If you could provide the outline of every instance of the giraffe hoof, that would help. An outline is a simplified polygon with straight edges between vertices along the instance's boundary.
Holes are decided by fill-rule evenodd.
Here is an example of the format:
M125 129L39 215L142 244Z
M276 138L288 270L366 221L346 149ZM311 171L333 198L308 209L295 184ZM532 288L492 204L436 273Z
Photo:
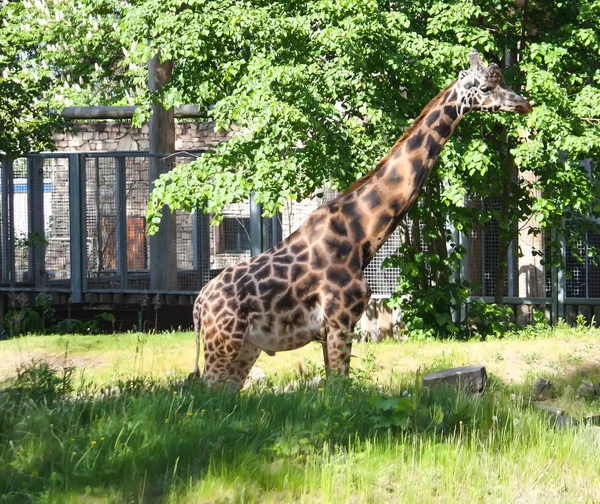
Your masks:
M188 375L187 380L189 382L195 381L196 380L200 378L200 372L198 371L194 371Z

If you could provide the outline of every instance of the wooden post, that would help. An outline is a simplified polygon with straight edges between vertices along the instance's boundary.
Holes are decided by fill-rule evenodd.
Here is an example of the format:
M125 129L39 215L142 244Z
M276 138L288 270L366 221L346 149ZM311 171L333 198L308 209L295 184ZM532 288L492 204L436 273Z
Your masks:
M175 214L168 208L164 206L162 219L158 231L150 237L150 290L175 290L177 285L176 228ZM175 125L173 108L166 110L159 102L152 105L152 112L149 123L149 176L150 190L153 186L153 182L162 174L169 171L173 165L174 158L167 158L175 149ZM173 61L160 62L159 55L149 60L149 89L151 93L159 91L172 75Z

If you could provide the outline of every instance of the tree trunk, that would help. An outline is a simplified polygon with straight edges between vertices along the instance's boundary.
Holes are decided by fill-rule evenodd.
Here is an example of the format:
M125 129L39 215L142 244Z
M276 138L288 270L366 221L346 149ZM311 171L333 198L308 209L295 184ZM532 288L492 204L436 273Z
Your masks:
M150 237L150 289L164 291L177 289L176 223L175 214L165 207L158 232ZM162 156L150 156L149 161L149 177L150 189L152 189L152 184L161 174L169 171L173 164L174 158L168 158L164 156L174 152L175 148L175 125L173 108L166 110L160 102L152 105L149 128L149 154L158 154ZM161 63L158 55L149 61L149 88L151 92L158 92L172 75L173 61L166 61Z

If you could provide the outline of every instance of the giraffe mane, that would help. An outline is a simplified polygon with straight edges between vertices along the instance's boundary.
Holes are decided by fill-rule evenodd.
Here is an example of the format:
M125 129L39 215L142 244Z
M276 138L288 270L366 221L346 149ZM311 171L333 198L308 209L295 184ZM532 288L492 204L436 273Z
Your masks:
M400 149L412 132L420 126L425 117L441 100L449 89L454 85L456 81L453 81L428 103L415 120L405 131L403 135L399 138L389 152L377 163L376 167L351 184L344 194L347 194L357 190L369 181L380 169L386 165L396 152Z

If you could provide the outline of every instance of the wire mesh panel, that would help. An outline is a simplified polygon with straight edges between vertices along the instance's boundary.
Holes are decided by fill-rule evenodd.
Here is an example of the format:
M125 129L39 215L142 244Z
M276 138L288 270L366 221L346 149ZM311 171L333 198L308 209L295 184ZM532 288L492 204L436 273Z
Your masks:
M197 242L199 238L196 226L196 214L187 212L176 211L176 235L177 279L178 289L184 291L198 291L203 284L202 281L201 271L203 262L201 260L197 265L195 259L195 249L198 245ZM195 158L190 156L177 156L176 161L177 165L192 162ZM203 253L210 253L207 249Z
M127 231L127 266L128 272L126 289L149 289L149 261L150 245L147 233L145 216L149 194L148 169L148 159L145 155L137 157L128 157L126 161L126 186L125 190Z
M223 213L223 218L221 222L218 226L211 226L210 231L210 270L221 270L244 261L250 258L250 214L249 201L246 201L227 205Z
M566 247L565 265L567 273L566 278L566 296L578 298L586 296L586 277L587 271L586 257L587 247L584 241L581 240L577 242L575 247Z
M587 278L588 290L587 297L596 298L600 298L600 258L597 253L590 257L588 253L588 273ZM591 232L587 233L588 246L593 246L596 250L600 250L600 234Z
M400 273L400 268L382 268L383 261L388 257L396 253L402 243L402 238L401 229L397 229L386 241L370 263L365 269L364 272L372 291L372 295L379 298L388 297L396 290L397 280Z
M13 224L15 272L15 281L18 283L27 283L31 281L29 277L29 220L28 193L30 189L28 186L27 171L27 158L20 158L13 161L13 194L12 198L13 212Z
M113 157L92 157L86 159L85 165L86 193L86 232L87 280L89 288L120 288L120 280L117 276L117 240L116 231L117 217L115 199L116 182L115 161Z
M68 158L44 158L43 163L43 202L45 246L45 274L48 281L59 283L70 278L70 220L69 197L69 171Z
M597 254L592 254L592 248L600 249L600 235L596 233L588 232L585 240L581 240L576 243L575 247L566 247L565 263L566 271L566 297L571 298L581 298L586 297L595 298L600 297L600 264L598 263Z

